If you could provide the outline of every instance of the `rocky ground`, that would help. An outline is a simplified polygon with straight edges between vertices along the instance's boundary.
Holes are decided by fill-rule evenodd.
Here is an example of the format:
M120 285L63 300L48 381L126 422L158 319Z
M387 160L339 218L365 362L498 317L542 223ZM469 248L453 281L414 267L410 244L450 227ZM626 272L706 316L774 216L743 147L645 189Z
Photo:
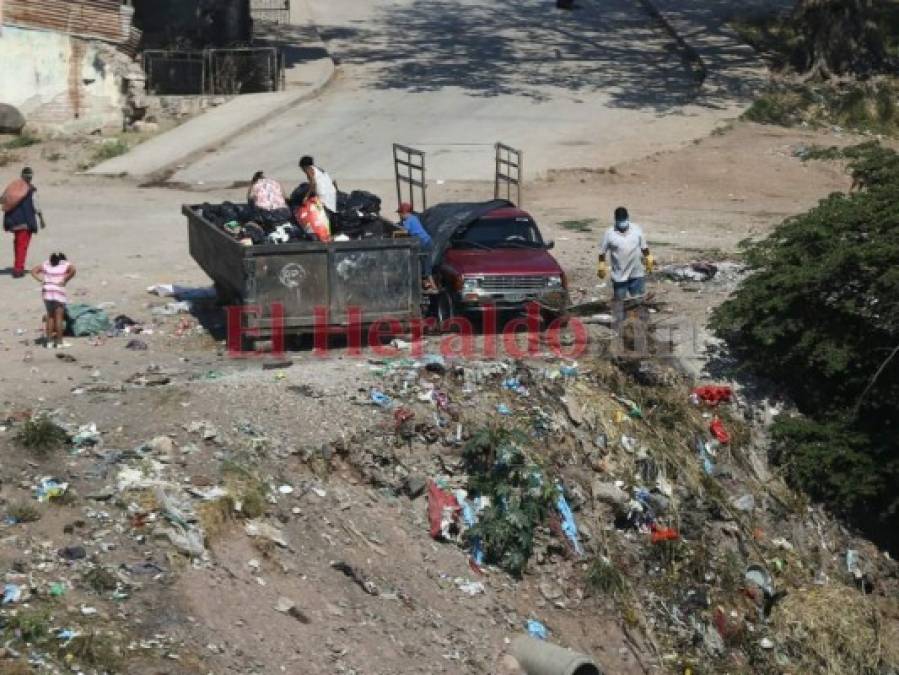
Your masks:
M660 273L650 281L653 355L633 355L601 323L589 323L590 351L570 360L545 353L525 360L440 358L441 337L428 338L422 358L403 347L397 354L351 357L338 347L324 360L306 350L292 351L289 365L230 359L210 327L222 320L214 306L202 298L186 313L145 289L158 282L208 285L188 256L179 203L236 197L240 190L198 193L73 176L50 143L17 150L18 161L35 164L51 225L36 241L35 258L62 247L79 266L72 296L138 322L139 330L81 339L59 354L38 347L39 305L36 287L0 276L5 315L0 326L0 450L1 537L3 672L249 673L489 673L528 621L540 621L551 641L590 654L609 673L678 672L889 672L896 667L896 567L892 560L785 487L764 461L765 424L788 407L746 389L717 408L691 403L692 378L703 361L705 316L739 281L737 245L849 183L838 164L800 162L799 146L851 142L847 136L740 125L686 148L622 166L553 174L527 189L525 199L568 272L575 302L604 298L593 273L596 242L613 207L625 203L645 228L661 265L707 260L736 263L711 282L674 281ZM496 564L474 569L466 542L429 536L429 482L447 492L488 479L512 496L549 507L513 532L490 531L490 542L531 554L520 578ZM555 504L559 485L577 524L576 541L566 536ZM483 185L440 185L438 199L488 191ZM496 459L509 451L527 471L508 476ZM710 444L716 416L731 435L728 444ZM523 436L483 435L485 429L517 429ZM544 491L521 485L535 475Z

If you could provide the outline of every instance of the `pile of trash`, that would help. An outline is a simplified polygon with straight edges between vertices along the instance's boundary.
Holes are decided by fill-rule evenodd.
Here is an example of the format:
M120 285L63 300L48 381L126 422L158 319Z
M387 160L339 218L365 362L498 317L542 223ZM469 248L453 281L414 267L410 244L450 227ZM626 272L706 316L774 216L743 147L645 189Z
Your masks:
M466 548L473 571L492 576L502 570L533 584L545 602L541 616L534 615L531 634L539 638L553 633L553 611L567 612L597 603L629 612L649 657L685 673L728 664L742 669L807 670L821 639L846 641L841 624L823 611L798 629L791 618L811 598L846 596L869 612L883 612L897 586L897 565L871 547L860 555L852 538L817 509L792 507L802 501L768 471L763 449L753 442L753 406L729 386L712 384L690 388L680 376L667 386L641 386L616 365L601 361L590 363L455 362L434 356L421 359L395 358L370 364L383 383L356 402L383 410L383 429L369 438L356 438L333 453L351 464L372 486L414 499L426 495L430 537ZM872 663L899 665L897 650L883 646L872 656L868 623L851 629L859 632L858 649L838 655L845 672L879 672L861 666ZM440 452L409 452L414 446L445 448Z
M290 208L277 211L262 211L249 204L226 202L219 204L204 203L196 209L204 219L217 226L244 245L280 244L305 241L319 241L319 237L303 228L300 218L301 205L295 201L306 192L306 183L295 190L289 202ZM337 241L344 241L388 237L397 227L380 215L381 199L374 194L364 191L354 191L349 193L338 192L337 208L330 225L330 237Z

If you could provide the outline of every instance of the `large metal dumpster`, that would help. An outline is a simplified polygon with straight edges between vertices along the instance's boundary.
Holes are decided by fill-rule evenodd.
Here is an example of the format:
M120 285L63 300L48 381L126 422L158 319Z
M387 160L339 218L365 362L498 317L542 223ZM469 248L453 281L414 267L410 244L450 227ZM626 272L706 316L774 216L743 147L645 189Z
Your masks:
M283 325L286 334L312 333L316 325L316 313L327 311L329 329L348 326L353 312L361 313L360 323L364 326L385 319L394 319L404 324L421 316L421 295L419 246L417 238L371 239L327 243L305 242L244 246L201 215L201 207L185 205L182 210L188 221L189 250L192 257L213 281L221 300L226 304L259 306L260 314L245 314L244 327L265 336L272 333L272 309L278 304L283 310Z

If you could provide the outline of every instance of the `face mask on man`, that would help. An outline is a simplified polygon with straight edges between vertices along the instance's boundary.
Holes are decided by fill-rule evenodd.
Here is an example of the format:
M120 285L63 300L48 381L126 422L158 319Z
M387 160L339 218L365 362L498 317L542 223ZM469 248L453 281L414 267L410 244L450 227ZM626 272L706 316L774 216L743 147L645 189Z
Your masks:
M620 232L624 232L628 230L630 224L628 220L622 221L616 221L615 225L615 229Z

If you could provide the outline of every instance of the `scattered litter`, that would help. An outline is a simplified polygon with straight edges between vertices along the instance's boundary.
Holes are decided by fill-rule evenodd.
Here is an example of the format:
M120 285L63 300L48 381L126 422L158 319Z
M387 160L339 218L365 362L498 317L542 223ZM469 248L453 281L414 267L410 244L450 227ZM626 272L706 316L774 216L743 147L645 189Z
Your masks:
M68 490L68 483L59 481L53 478L48 477L40 480L38 486L34 488L35 498L40 502L45 502L62 497Z
M72 440L73 445L77 448L93 447L100 442L100 434L95 423L81 426L73 437Z
M250 520L245 525L245 533L252 538L261 538L270 541L283 548L289 548L289 544L281 530L263 521L257 520Z
M68 561L80 560L86 558L87 553L83 546L70 546L61 548L57 552L58 556Z
M17 603L21 601L22 595L22 590L20 586L8 582L4 587L2 599L0 603L4 605Z
M385 408L390 407L392 403L392 399L387 395L381 391L377 389L372 389L370 393L370 397L373 404Z
M506 416L513 414L511 410L506 404L498 404L496 407L496 411L501 415Z
M459 523L461 508L454 495L440 489L432 480L428 482L428 512L430 527L430 534L432 538L437 539L452 540L457 538L461 532Z
M659 527L653 526L651 533L651 542L654 544L670 541L677 541L679 538L679 534L676 529L669 527Z
M485 593L485 587L483 583L479 581L472 581L461 578L456 578L454 581L457 587L462 593L471 597Z
M697 262L686 265L669 265L662 267L659 271L663 276L675 281L691 281L704 282L714 278L718 271L718 267L714 264L702 262Z
M636 448L637 441L635 438L624 435L622 435L620 439L620 444L622 448L626 451L630 453L634 452Z
M720 403L730 403L732 399L733 393L731 388L727 386L720 386L708 385L694 388L691 394L695 404L704 403L712 407L716 406Z
M751 494L747 494L731 500L733 505L737 510L745 512L752 512L755 508L756 504L754 496Z
M863 573L860 566L860 560L859 551L852 549L847 549L846 556L846 562L847 572L853 576L857 580L862 579Z
M526 627L528 634L535 638L542 640L549 640L549 630L544 624L537 620L531 619L526 622Z
M719 418L715 417L710 424L709 430L721 444L728 444L730 441L730 436Z
M151 313L156 316L174 316L174 315L190 313L192 309L192 304L187 301L178 301L176 302L171 302L161 306L154 307L151 309Z
M214 425L207 421L195 421L190 423L187 429L189 433L200 435L205 440L212 440L218 436L218 431Z
M376 584L370 580L365 578L362 574L349 564L345 562L331 562L331 567L341 572L345 575L350 578L368 594L374 596L379 595L379 590Z
M560 486L557 491L556 506L562 519L562 529L572 546L575 552L579 556L583 554L583 550L578 539L578 531L573 514Z

